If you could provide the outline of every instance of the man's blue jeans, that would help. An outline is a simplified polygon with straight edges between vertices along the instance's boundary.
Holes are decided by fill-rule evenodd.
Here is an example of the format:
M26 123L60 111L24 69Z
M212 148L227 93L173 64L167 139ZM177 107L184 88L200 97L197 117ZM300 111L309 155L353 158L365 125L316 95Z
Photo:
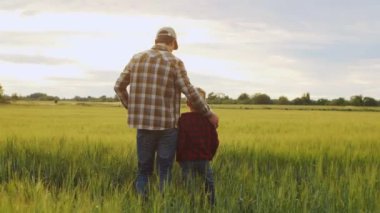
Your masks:
M138 194L140 195L147 196L147 190L148 178L152 173L154 168L155 154L157 153L156 157L156 161L157 171L159 175L160 183L159 188L162 193L165 184L171 182L171 170L175 154L177 142L178 129L172 128L173 129L159 130L147 130L137 129L137 144L138 166L138 172L136 181L135 186Z

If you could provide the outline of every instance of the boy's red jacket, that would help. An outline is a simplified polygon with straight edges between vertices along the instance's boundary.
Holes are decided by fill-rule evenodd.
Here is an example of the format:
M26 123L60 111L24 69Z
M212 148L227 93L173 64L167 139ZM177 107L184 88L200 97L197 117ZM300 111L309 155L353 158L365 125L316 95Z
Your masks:
M177 161L195 160L211 160L215 154L219 144L218 136L215 127L211 124L207 118L199 113L195 112L182 113L178 123L179 133L178 140L176 158Z

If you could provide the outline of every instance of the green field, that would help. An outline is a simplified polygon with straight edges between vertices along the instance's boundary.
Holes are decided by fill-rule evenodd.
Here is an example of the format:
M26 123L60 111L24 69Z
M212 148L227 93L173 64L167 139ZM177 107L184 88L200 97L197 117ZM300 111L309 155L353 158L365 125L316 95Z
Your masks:
M303 110L291 108L268 109L264 108L239 107L214 107L220 118L219 136L220 146L212 164L215 175L217 204L213 212L380 212L380 112L376 110L346 110L342 108L327 109L307 108ZM148 201L144 204L135 195L133 185L137 165L136 161L135 130L126 126L126 110L112 104L78 104L74 103L53 105L25 104L0 105L0 212L206 212L211 211L207 203L203 203L201 194L197 193L193 201L180 182L179 166L175 164L173 171L173 184L165 190L164 198L157 190L157 176L152 176L151 193Z

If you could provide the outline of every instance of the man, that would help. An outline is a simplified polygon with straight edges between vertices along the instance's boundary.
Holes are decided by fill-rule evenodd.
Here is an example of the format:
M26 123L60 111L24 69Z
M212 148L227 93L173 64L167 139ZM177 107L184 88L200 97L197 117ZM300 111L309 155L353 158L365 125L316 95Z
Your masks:
M157 152L156 160L160 181L160 191L162 191L165 183L170 182L171 176L171 170L174 158L176 148L178 131L177 124L180 114L180 103L181 93L184 94L198 112L207 117L216 128L218 124L218 116L211 112L208 106L191 84L188 78L186 70L182 61L173 55L172 51L178 49L177 37L173 28L169 27L162 27L157 33L154 46L150 49L134 55L118 78L114 88L116 93L119 97L123 106L128 110L128 123L130 127L137 129L137 140L138 172L135 184L138 195L148 196L146 186L148 182L148 177L152 174L155 154ZM126 88L129 86L129 94Z

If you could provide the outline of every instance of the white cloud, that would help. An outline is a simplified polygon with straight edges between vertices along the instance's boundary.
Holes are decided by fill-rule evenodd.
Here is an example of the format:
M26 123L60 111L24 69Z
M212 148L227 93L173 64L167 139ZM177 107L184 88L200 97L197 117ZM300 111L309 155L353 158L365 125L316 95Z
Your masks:
M371 95L376 96L377 94L380 90L375 91L375 88L378 89L380 88L379 84L380 80L380 58L376 58L378 59L374 59L360 60L348 66L348 74L346 78L346 81L350 84L351 84L362 87L360 92L365 93L362 95Z
M28 55L12 54L0 54L0 61L2 61L19 64L36 64L55 65L68 64L72 64L76 63L75 61L63 58L59 58L47 57L38 55L32 56Z

